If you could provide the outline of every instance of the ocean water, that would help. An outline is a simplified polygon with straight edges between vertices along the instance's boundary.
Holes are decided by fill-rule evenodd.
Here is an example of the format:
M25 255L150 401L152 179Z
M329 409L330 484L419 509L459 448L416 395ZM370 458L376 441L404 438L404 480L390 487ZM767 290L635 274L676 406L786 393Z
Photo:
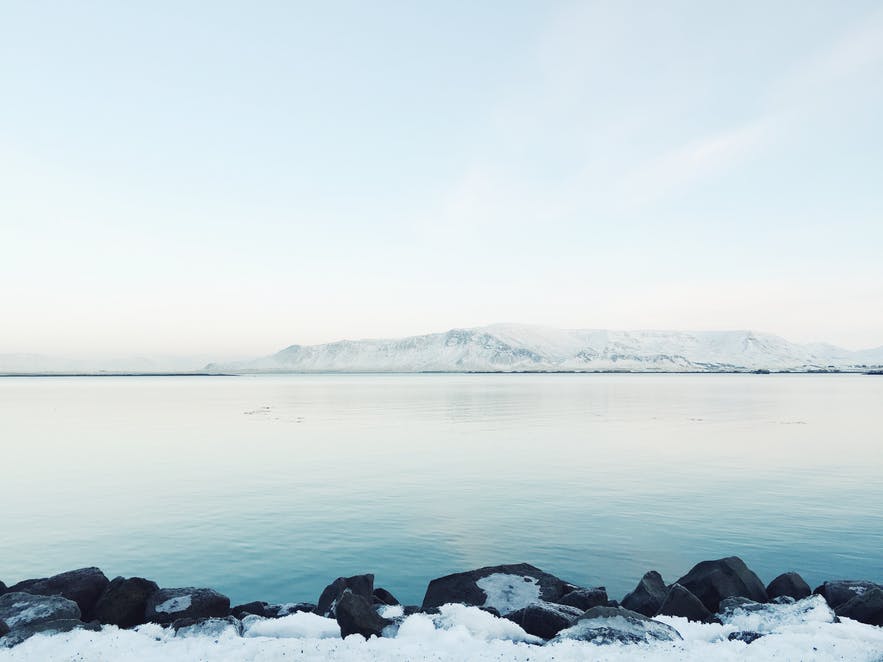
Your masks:
M617 600L650 568L672 582L699 560L739 554L766 582L782 571L798 570L813 586L828 578L883 579L883 378L863 375L453 375L316 375L209 377L0 378L0 581L11 582L94 564L110 575L145 576L164 586L213 586L235 601L315 601L323 587L336 576L368 572L405 603L419 603L430 578L494 563L529 562L575 583L606 586Z

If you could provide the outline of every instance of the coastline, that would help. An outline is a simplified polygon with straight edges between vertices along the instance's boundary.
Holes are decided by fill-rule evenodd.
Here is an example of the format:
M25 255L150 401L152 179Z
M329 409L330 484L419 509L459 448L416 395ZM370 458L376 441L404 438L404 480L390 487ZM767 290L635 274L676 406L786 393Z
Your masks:
M804 659L836 659L819 653L826 647L841 654L851 647L868 655L848 658L876 660L883 652L883 586L872 581L829 580L812 590L796 572L785 572L765 584L738 556L698 562L682 577L668 584L653 570L644 574L633 591L615 601L602 586L577 586L528 564L489 566L436 578L429 583L421 605L401 605L389 591L375 586L373 574L338 577L312 602L269 603L261 601L232 606L228 597L206 587L161 588L149 579L137 577L108 579L98 568L84 568L45 578L24 580L8 587L0 583L0 659L54 658L82 652L83 645L97 653L123 644L131 648L130 659L149 659L179 647L183 640L207 648L206 659L276 659L289 653L292 640L317 655L337 659L408 659L415 647L440 659L458 659L449 655L452 635L471 653L459 659L486 659L506 653L506 658L544 660L576 653L608 659L702 659L699 654L722 659L768 659L782 645L806 655Z

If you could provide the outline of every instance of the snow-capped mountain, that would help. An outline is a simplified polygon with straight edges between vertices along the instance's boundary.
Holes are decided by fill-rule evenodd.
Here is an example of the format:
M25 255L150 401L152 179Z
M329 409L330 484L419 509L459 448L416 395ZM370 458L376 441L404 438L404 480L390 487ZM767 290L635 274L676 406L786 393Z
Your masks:
M273 355L249 361L209 364L205 370L221 372L443 372L588 371L701 372L767 370L792 371L838 369L858 370L883 364L883 348L856 352L824 344L798 345L774 335L747 331L708 331L702 332L658 331L564 330L524 325L498 324L485 327L462 329L398 339L343 341L311 346L293 345Z

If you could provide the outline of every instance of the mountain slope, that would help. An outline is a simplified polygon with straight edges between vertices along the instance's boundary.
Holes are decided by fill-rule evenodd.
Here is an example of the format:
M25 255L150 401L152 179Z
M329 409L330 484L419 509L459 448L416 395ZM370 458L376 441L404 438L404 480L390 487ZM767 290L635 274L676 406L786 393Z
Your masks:
M273 355L250 361L210 364L206 370L230 372L418 372L435 371L458 372L483 371L499 372L522 371L679 371L698 372L767 370L786 371L837 369L858 369L862 365L883 364L883 353L880 349L855 352L824 344L798 345L774 335L745 331L708 331L704 332L658 331L565 330L523 325L498 324L479 328L463 329L398 339L343 341L311 346L293 345Z

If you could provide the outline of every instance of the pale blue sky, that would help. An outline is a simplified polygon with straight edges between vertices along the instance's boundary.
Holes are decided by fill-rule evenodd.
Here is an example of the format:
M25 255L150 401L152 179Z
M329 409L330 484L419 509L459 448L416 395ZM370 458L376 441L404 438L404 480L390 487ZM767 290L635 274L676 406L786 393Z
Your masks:
M0 351L77 355L200 352L220 357L265 354L287 345L349 337L394 336L503 321L590 328L759 329L800 341L826 340L853 348L883 345L883 5L879 2L130 2L9 1L0 11Z

